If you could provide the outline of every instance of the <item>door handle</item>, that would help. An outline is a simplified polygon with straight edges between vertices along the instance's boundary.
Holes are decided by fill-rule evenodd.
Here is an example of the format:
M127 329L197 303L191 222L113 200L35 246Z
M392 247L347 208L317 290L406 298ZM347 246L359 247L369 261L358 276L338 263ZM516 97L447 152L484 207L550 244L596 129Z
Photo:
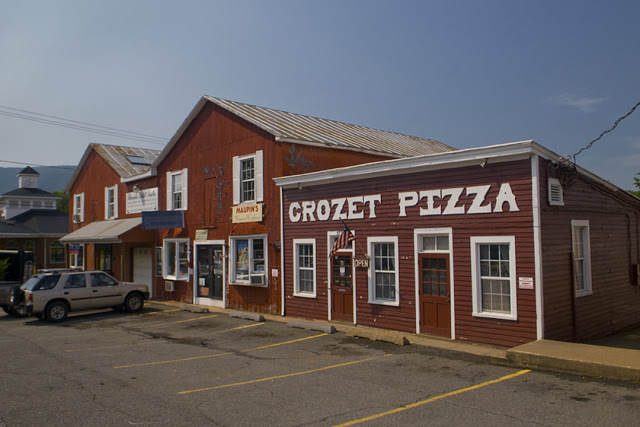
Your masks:
M94 293L95 293L99 292L96 290L91 291Z

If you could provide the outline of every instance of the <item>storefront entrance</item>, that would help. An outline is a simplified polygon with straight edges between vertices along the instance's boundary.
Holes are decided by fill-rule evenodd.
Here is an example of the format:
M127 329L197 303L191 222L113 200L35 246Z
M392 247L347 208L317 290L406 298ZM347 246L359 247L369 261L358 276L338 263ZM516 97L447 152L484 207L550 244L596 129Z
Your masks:
M352 322L353 322L353 298L352 261L352 257L349 253L332 256L331 265L331 319Z
M222 243L218 244L203 244L196 243L195 248L196 271L195 272L195 303L200 304L224 307L224 278L225 274L224 267L224 247Z
M420 280L420 296L421 332L447 337L451 337L451 327L450 288L449 254L421 254L419 258Z

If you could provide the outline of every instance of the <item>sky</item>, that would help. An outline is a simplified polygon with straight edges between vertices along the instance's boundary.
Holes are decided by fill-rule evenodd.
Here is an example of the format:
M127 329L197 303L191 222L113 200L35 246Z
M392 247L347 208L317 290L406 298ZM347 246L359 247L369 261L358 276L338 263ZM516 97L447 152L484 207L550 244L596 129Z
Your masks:
M637 31L640 1L572 1L464 0L454 1L304 0L163 1L159 0L59 1L0 1L0 160L40 165L77 165L89 142L162 149L204 94L240 102L437 140L461 149L532 139L559 155L573 155L592 141L640 101L640 45ZM613 130L576 158L577 164L624 189L633 189L633 179L640 170L640 107ZM154 136L161 139L133 140L16 118L20 110ZM17 164L0 162L6 168Z

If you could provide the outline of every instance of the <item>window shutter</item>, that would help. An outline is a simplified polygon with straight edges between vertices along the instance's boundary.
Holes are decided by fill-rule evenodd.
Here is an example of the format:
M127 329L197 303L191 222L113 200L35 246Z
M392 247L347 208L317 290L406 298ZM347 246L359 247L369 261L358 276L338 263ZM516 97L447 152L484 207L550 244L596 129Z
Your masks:
M240 178L239 174L240 174L239 160L238 156L234 156L232 161L233 191L233 204L237 206L240 202Z
M564 205L563 194L563 189L559 179L549 178L548 181L548 185L549 201L550 205L560 205L560 206Z
M80 222L84 222L84 193L81 193L80 198Z
M260 150L256 152L254 164L255 172L255 178L256 202L263 202L263 152L264 151Z
M112 218L117 219L118 217L118 188L117 184L113 187L114 189L114 217Z
M108 201L109 187L105 187L104 196L105 194L104 205L104 216L105 220L108 219L109 219L108 214Z
M171 180L171 173L167 171L166 176L166 210L169 211L173 210L172 201L172 193L171 189L172 185Z
M187 210L188 208L188 170L186 167L182 172L182 210Z

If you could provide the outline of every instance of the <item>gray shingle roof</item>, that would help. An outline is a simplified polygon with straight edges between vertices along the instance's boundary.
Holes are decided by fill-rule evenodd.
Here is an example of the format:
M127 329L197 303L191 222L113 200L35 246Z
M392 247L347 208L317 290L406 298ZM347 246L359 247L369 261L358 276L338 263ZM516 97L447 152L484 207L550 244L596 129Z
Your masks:
M68 234L69 222L68 214L56 210L40 209L31 209L16 216L7 221L0 221L0 235L10 236L11 235L32 235L35 237L39 235L55 235L62 236Z
M49 192L36 188L18 188L3 194L2 197L6 196L25 197L32 197L49 198L60 199L60 197L53 194Z

